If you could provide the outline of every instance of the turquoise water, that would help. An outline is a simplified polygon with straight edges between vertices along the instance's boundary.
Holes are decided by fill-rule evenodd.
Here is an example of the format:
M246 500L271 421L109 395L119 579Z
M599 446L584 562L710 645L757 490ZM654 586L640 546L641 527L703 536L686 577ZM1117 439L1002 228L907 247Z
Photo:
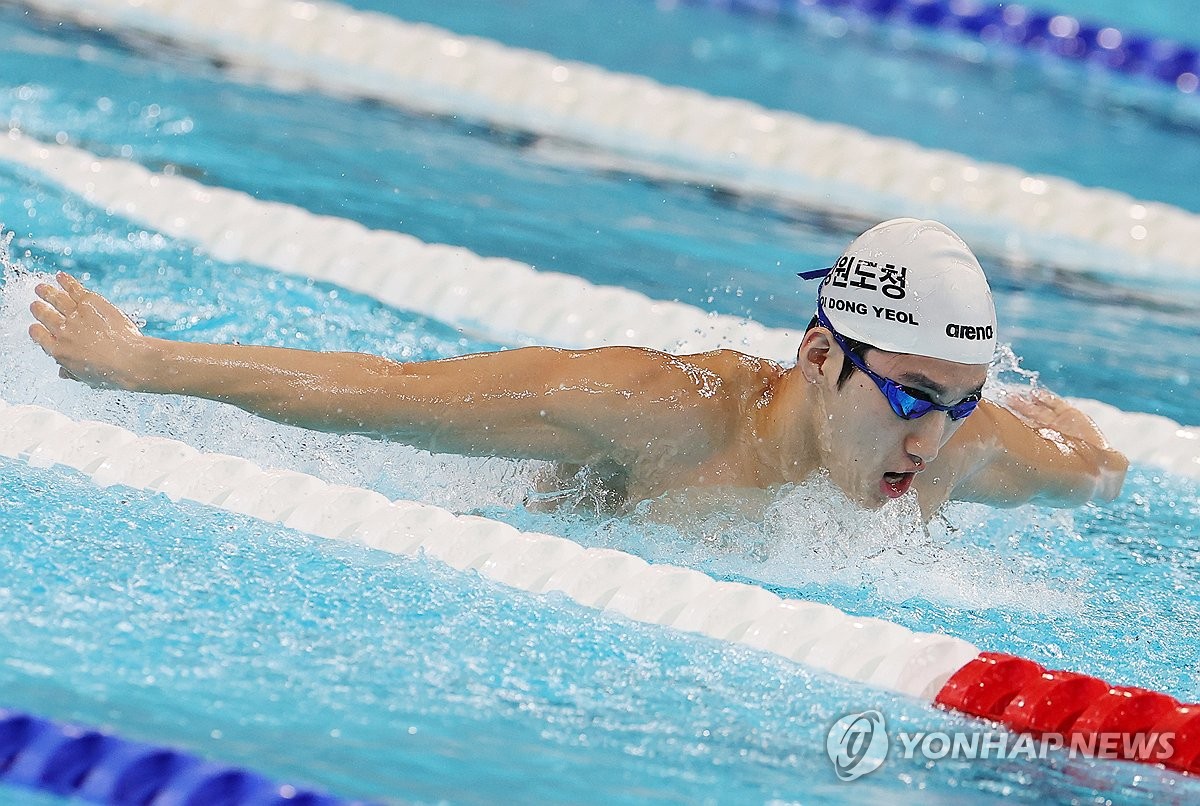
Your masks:
M39 471L0 459L0 512L8 537L0 547L0 617L6 642L0 677L6 698L32 710L99 725L253 767L279 779L310 782L349 795L421 802L741 803L799 799L812 804L888 798L919 790L922 803L986 802L988 796L1059 802L1100 792L1130 802L1149 802L1169 791L1184 799L1200 795L1196 782L1169 783L1152 768L1059 759L1050 764L922 763L895 760L851 789L836 782L823 750L826 726L845 711L882 707L893 730L951 730L970 721L819 674L763 653L597 614L563 599L519 594L429 561L329 543L249 519L122 488L100 490L70 471ZM933 599L879 607L877 612L915 626L973 632L993 646L1056 660L1055 646L1066 648L1075 664L1194 696L1194 648L1168 621L1195 622L1198 600L1128 602L1119 584L1127 570L1118 562L1111 576L1084 585L1085 611L1068 618L1006 608L961 610ZM1148 564L1142 576L1194 587L1197 568L1171 569L1155 549L1177 552L1169 519L1150 542L1134 536L1132 565ZM1093 553L1107 554L1115 548L1103 530L1076 539L1071 565L1053 574L1061 579L1082 571ZM812 584L801 592L875 612L878 600L869 593ZM1149 495L1157 511L1161 493L1145 480L1134 479L1135 495ZM1115 605L1121 609L1097 620L1093 606ZM1033 558L1050 548L1029 534ZM1080 654L1101 643L1110 650L1082 660ZM970 540L993 552L1006 541ZM1120 622L1157 625L1138 632Z
M619 170L596 170L553 152L527 136L318 97L285 95L229 82L211 67L174 54L131 52L109 39L89 38L76 30L33 28L14 11L0 8L0 33L11 46L0 57L12 88L0 94L0 115L47 141L62 133L71 141L103 155L127 155L153 168L166 164L206 182L360 221L371 227L403 230L425 240L465 246L481 254L506 256L603 284L620 284L659 299L672 299L782 327L803 325L812 313L813 288L794 281L794 270L827 264L854 234L817 212L798 210L677 183L656 182ZM1119 278L1065 273L1040 265L1019 269L983 256L997 293L1003 336L1048 385L1067 394L1104 400L1127 410L1156 412L1185 423L1200 424L1200 354L1163 348L1192 339L1200 286L1196 278L1171 278L1153 286L1137 287ZM32 215L23 207L27 190L14 188L2 203L4 224L17 233L17 248L47 254L47 232L58 232L53 202ZM66 257L54 248L50 265L132 277L126 287L137 292L146 267L80 256L114 248L97 232L82 253ZM1176 132L1172 149L1200 153L1186 133ZM131 306L156 304L157 290L122 299ZM184 293L202 294L214 267ZM123 261L135 259L139 247L122 249ZM1188 179L1183 168L1172 172L1173 182ZM188 317L173 331L187 337ZM36 192L58 195L41 180ZM194 270L178 263L181 278ZM1137 172L1115 159L1121 171Z
M709 9L681 6L666 12L647 0L532 0L480 3L467 0L427 3L416 0L356 0L354 5L505 42L720 95L744 98L771 108L790 110L821 120L841 122L875 133L1054 175L1066 175L1085 185L1102 186L1200 211L1193 177L1200 174L1200 96L1140 85L1079 65L1013 52L991 58L978 44L894 32L893 28L866 25L865 29L814 22L790 25ZM1193 3L1180 0L1169 3L1125 3L1120 18L1128 27L1159 20L1179 37L1200 45Z
M12 705L177 746L348 795L422 802L923 802L1195 799L1200 790L1147 767L1090 762L925 765L895 761L849 788L836 782L822 748L829 723L848 711L881 706L894 729L952 729L968 720L820 675L760 653L595 614L563 600L515 594L432 562L328 543L253 521L124 489L99 490L69 470L40 471L0 459L0 635L0 681ZM3 8L0 112L31 134L175 169L210 182L442 241L781 325L808 319L807 293L792 282L793 269L825 262L849 236L820 215L613 170L595 170L519 133L230 83L210 65L65 29L48 31ZM534 470L526 464L433 457L398 446L315 435L266 424L215 404L91 392L60 380L23 337L28 278L8 275L0 315L0 398L43 405L401 496L425 500L771 587L919 629L949 631L987 647L1196 700L1200 653L1189 635L1200 614L1195 536L1200 520L1200 485L1136 467L1119 502L1069 513L955 507L925 535L901 512L863 520L816 505L827 493L819 484L783 493L766 523L692 523L681 533L642 520L535 516L517 506ZM28 269L77 271L142 318L156 336L372 351L405 361L502 347L502 335L471 333L330 286L209 259L184 244L108 216L22 170L0 163L0 222L16 233L15 254ZM1200 358L1177 347L1195 340L1195 284L1139 298L1110 279L1014 269L991 261L1002 320L1018 354L1055 389L1199 423ZM533 2L477 8L469 23L526 15L518 27L566 38ZM638 11L594 20L591 37L612 44L602 25L622 25L637 52ZM1131 128L1145 150L1166 136L1149 117ZM657 17L666 43L675 24L716 26L681 15ZM767 34L724 21L731 43ZM1174 129L1170 148L1187 151L1193 135Z

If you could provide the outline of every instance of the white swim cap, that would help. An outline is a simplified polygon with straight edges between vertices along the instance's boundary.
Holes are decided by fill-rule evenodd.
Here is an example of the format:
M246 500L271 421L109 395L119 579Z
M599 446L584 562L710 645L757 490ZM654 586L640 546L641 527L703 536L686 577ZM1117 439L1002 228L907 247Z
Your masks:
M901 218L883 222L860 235L846 250L819 287L819 305L836 332L886 351L926 356L966 364L987 364L995 351L996 314L990 289L980 264L964 241L946 226L936 221Z

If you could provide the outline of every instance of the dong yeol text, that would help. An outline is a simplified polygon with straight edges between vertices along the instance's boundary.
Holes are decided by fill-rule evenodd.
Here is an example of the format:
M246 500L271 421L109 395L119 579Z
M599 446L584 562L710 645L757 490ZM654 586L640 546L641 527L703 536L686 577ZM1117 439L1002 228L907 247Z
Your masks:
M884 319L914 326L919 326L919 323L910 312L877 305L868 305L864 303L829 297L821 295L820 302L823 309L827 311L842 311L864 316L874 315L877 319Z

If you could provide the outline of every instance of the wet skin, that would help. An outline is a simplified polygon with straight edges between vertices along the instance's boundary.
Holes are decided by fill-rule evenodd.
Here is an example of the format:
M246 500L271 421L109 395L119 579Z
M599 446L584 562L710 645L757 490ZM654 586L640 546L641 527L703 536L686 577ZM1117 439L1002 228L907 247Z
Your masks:
M800 480L821 469L856 502L874 508L912 487L927 519L949 499L961 499L1007 506L1033 501L1062 507L1118 495L1127 464L1084 415L1052 395L1017 402L1016 413L985 401L970 417L956 422L940 411L910 421L897 417L874 384L857 370L840 389L836 382L845 356L824 327L806 332L793 368L725 349L682 357L630 346L574 351L537 347L406 364L364 354L315 352L266 347L183 343L145 337L114 305L61 272L56 285L39 284L29 335L60 365L60 375L98 387L201 397L226 402L272 420L328 432L361 434L439 452L552 460L568 467L599 467L625 503L655 498L669 491L691 488L770 488ZM952 404L977 391L986 377L986 367L871 349L864 355L871 370L922 391L941 404Z

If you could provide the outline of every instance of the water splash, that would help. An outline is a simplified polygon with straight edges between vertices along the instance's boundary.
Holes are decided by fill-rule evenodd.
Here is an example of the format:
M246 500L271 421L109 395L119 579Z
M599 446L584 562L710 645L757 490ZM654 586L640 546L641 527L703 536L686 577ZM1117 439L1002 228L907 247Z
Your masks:
M330 482L370 488L393 498L415 499L461 511L487 506L516 506L531 488L542 463L436 455L402 445L364 438L320 433L270 422L224 404L198 399L91 389L77 382L59 379L54 364L26 334L31 318L28 309L37 283L54 281L49 274L32 271L6 249L0 254L5 276L0 292L0 342L6 346L0 354L0 397L11 404L34 404L57 410L73 418L109 422L140 434L175 438L201 450L241 456L264 466L306 472Z
M0 221L0 272L2 276L0 280L0 288L12 279L18 279L26 273L26 269L19 263L11 260L11 245L15 236L15 232L6 228Z
M1025 419L1019 412L1020 408L1013 405L1020 399L1029 400L1036 393L1048 391L1041 381L1039 372L1021 367L1021 359L1009 344L1000 343L989 369L984 392L985 398L1011 411L1019 417Z
M356 437L332 435L271 423L224 404L187 398L95 390L58 378L53 364L26 335L34 285L52 278L31 270L4 249L5 280L0 297L0 396L11 403L32 403L53 408L75 418L107 421L139 433L176 438L200 449L243 456L263 466L299 470L330 481L375 489L390 497L416 499L458 511L484 512L524 528L562 534L587 544L621 548L657 562L669 562L793 591L820 585L866 591L890 603L919 599L972 607L998 607L1023 612L1056 613L1077 611L1084 596L1072 587L1049 582L1020 555L997 560L996 553L963 538L1036 531L1038 515L1023 511L1016 521L998 520L971 508L951 508L927 529L911 494L872 512L857 507L823 474L777 491L686 491L642 504L626 518L609 518L596 512L548 515L524 511L523 501L536 491L545 463L433 455L405 446ZM1022 369L1012 350L1005 350L993 369L994 383L1036 382L1036 376ZM586 499L593 491L582 477L579 493ZM1046 527L1060 535L1070 524L1052 523Z
M768 492L737 489L697 489L675 492L640 504L626 517L597 517L585 509L550 514L514 509L488 509L481 512L524 529L566 534L584 545L624 550L652 562L694 567L720 578L743 580L770 587L787 596L809 598L838 590L839 604L855 609L844 597L895 604L917 600L971 610L996 608L1012 612L1061 615L1078 614L1085 607L1088 567L1053 567L1028 552L1014 552L1012 541L1069 541L1076 530L1070 513L1028 508L1006 511L970 504L950 504L926 527L913 494L871 511L857 506L824 474L818 473L801 483Z

